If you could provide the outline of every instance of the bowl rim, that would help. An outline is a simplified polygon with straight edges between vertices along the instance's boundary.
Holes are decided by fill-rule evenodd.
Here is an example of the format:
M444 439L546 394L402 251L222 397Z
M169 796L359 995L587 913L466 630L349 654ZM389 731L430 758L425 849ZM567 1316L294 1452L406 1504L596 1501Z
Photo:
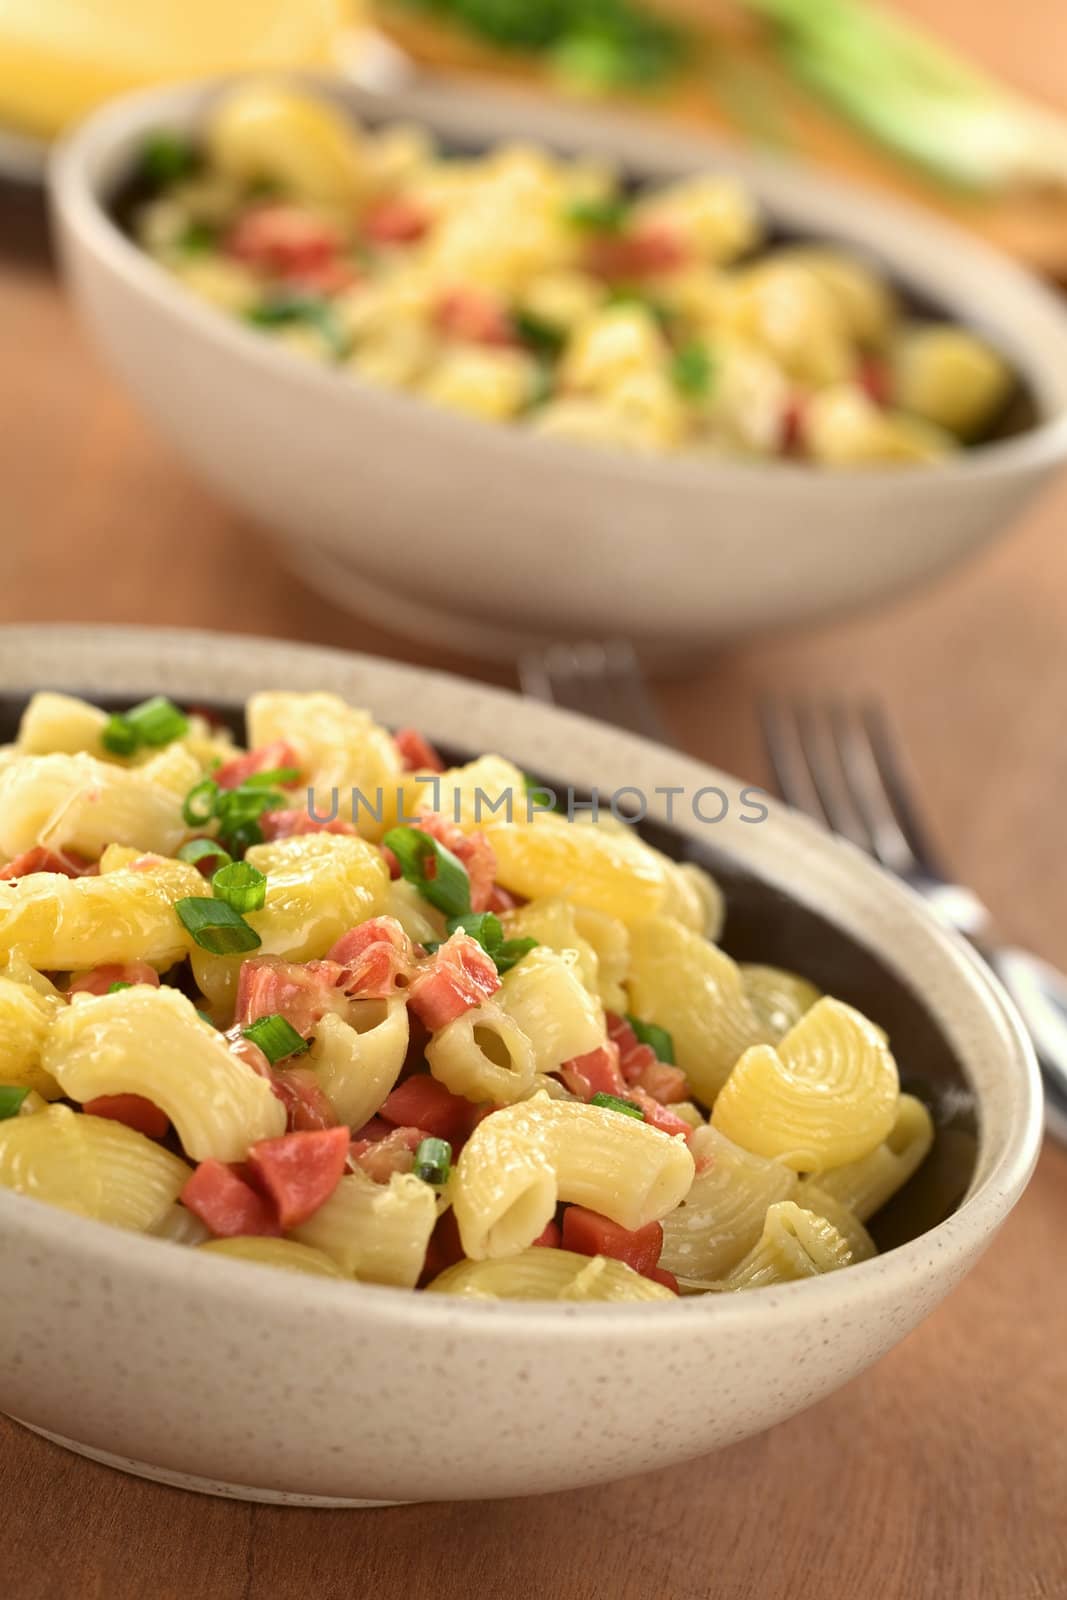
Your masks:
M857 1305L880 1282L884 1294L903 1296L918 1277L957 1278L998 1229L1022 1193L1037 1161L1043 1130L1040 1079L1033 1047L1009 998L973 949L938 921L920 898L851 846L775 801L763 830L772 847L801 877L832 885L834 877L877 898L880 908L905 921L954 969L984 1034L983 1050L1003 1055L999 1081L1015 1081L1017 1096L1007 1126L991 1129L1001 1153L951 1215L916 1238L842 1272L763 1289L757 1294L691 1296L676 1301L571 1305L549 1302L480 1301L377 1285L300 1276L300 1303L337 1313L346 1304L354 1319L425 1319L428 1330L445 1322L485 1334L568 1327L599 1338L606 1318L623 1318L629 1333L663 1334L681 1316L757 1325L790 1309L817 1315ZM55 624L0 625L0 689L16 694L44 686L100 694L180 693L183 675L200 673L203 684L234 671L245 676L235 700L270 681L287 683L294 668L304 685L338 689L354 675L374 710L385 700L397 707L430 697L429 737L463 743L462 725L476 722L475 741L498 735L504 749L523 727L531 740L550 739L567 766L567 753L591 747L594 768L606 749L623 764L667 760L677 780L740 790L741 782L704 763L572 713L532 703L513 693L447 674L321 646L196 630ZM242 1299L265 1306L294 1291L294 1276L122 1230L0 1188L0 1232L18 1233L46 1249L60 1249L97 1270L133 1270L158 1283L225 1297L234 1266ZM789 883L762 862L765 848L741 822L731 830L732 848L748 868L798 900L812 884ZM987 1111L976 1088L981 1170ZM853 939L840 910L822 911ZM875 948L892 965L885 945Z
M803 463L708 459L686 452L664 457L621 450L595 450L574 441L544 438L529 429L493 423L431 404L414 394L369 383L355 372L296 358L294 353L189 291L124 233L102 202L98 174L133 137L168 119L195 126L207 104L234 85L262 74L238 73L143 89L111 101L58 141L48 159L48 196L59 225L130 291L174 322L183 323L220 353L342 406L374 405L398 428L416 428L496 454L507 467L562 471L666 489L671 485L710 492L715 486L754 487L790 501L806 488L852 495L857 503L920 483L948 489L965 482L1049 469L1067 457L1067 317L1054 294L1031 273L962 230L913 206L769 156L745 152L708 136L670 129L656 131L657 146L676 152L680 169L702 158L752 184L763 205L762 188L799 190L811 204L835 209L846 237L858 232L857 218L910 233L906 253L916 273L930 248L980 269L987 286L1027 305L1045 324L1042 338L1008 354L1034 390L1044 414L1038 424L1010 437L913 468L820 469ZM581 131L622 146L634 140L634 123L617 115L597 114L494 94L478 87L478 104L500 118L513 118L516 138L533 122L539 125L533 137L581 145ZM380 92L320 72L271 74L340 103L358 115L372 111L383 119L417 120L420 106L429 126L455 111L433 87ZM969 301L955 303L948 288L939 291L949 314L963 325L982 320ZM865 250L885 269L885 256L868 246ZM904 265L891 268L891 276L908 275Z

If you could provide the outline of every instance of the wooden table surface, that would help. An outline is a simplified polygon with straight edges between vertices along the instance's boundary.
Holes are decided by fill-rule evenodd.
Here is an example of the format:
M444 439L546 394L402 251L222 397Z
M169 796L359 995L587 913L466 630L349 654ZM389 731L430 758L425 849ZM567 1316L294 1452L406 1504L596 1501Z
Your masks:
M0 1595L10 1600L417 1600L510 1595L519 1600L798 1600L1048 1600L1067 1595L1067 1151L1047 1147L1030 1190L978 1269L938 1312L875 1369L820 1406L761 1437L691 1465L581 1494L473 1505L430 1505L368 1513L283 1510L212 1500L124 1477L71 1455L0 1419ZM954 866L995 908L1009 933L1067 968L1067 867L1061 818L1067 783L1067 480L998 547L973 566L892 610L806 635L745 645L657 692L674 733L687 748L755 782L766 779L753 715L757 695L766 688L876 690L885 697L919 771L932 820ZM0 212L0 621L91 620L204 626L277 635L430 660L303 591L256 534L199 488L83 346L50 273L35 204L6 193Z

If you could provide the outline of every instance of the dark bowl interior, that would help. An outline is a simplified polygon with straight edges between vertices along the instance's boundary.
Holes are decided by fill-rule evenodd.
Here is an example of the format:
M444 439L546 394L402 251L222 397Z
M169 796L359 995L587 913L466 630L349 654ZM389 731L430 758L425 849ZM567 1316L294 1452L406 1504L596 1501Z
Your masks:
M971 450L1023 434L1037 427L1045 419L1032 380L1005 351L1000 352L1015 375L1015 383L998 416ZM893 288L907 315L921 321L946 321L971 326L973 331L995 346L997 341L976 319L970 323L951 308L934 300L871 254L870 263ZM133 238L133 219L137 208L159 190L133 167L117 181L108 200L108 209L116 223L128 235ZM754 255L754 260L765 249L798 244L834 245L853 255L858 254L856 244L824 235L814 235L783 225L769 214L765 234L765 243ZM446 155L468 159L483 154L485 146L474 141L438 138L439 149ZM394 115L366 113L360 117L361 124L372 129L385 128L399 119ZM646 178L632 177L624 186L632 195L651 185ZM568 146L539 137L539 142L553 148L560 157L574 154Z
M722 945L734 959L776 965L798 972L821 988L856 1006L888 1031L900 1069L903 1088L921 1098L932 1111L937 1131L933 1151L918 1173L873 1221L870 1230L882 1250L925 1232L953 1211L964 1196L975 1168L978 1128L974 1095L950 1044L922 999L872 951L857 943L826 918L759 878L727 852L693 841L664 824L643 823L638 831L653 845L676 859L696 861L712 873L724 892L729 910ZM0 693L0 743L14 739L26 697ZM244 741L243 711L226 702L198 702L198 707L227 725L239 740ZM452 764L466 761L479 752L443 745L440 753ZM105 709L125 710L132 700L88 694ZM538 779L564 793L568 781L538 772ZM49 685L76 694L70 685Z

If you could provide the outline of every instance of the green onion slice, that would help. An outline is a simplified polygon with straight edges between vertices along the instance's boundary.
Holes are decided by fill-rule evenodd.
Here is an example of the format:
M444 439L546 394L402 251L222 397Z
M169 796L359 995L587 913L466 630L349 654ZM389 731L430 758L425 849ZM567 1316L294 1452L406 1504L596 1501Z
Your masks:
M109 995L134 987L130 982L121 980L113 982L108 986L107 992Z
M183 803L182 811L183 819L189 827L201 827L214 817L216 801L220 791L216 782L212 778L204 777L187 794Z
M132 727L139 743L152 747L164 746L184 736L188 730L188 718L168 698L158 696L145 701L130 709L126 714L126 721Z
M659 1061L673 1065L675 1061L674 1047L672 1036L666 1029L644 1021L630 1014L626 1014L626 1019L638 1040L651 1047Z
M610 196L577 200L568 205L565 212L566 220L574 226L591 232L617 234L625 225L629 212L629 204L621 197Z
M262 942L259 934L245 922L242 916L223 900L207 897L188 897L175 902L175 911L186 929L200 947L214 954L234 954L258 948Z
M514 313L512 320L516 333L525 345L531 348L539 355L548 359L553 359L559 356L567 341L567 335L564 329L531 312L520 309Z
M138 736L126 717L120 714L112 714L108 719L101 733L101 742L106 750L115 755L126 756L133 754L137 750L139 743Z
M405 826L391 829L385 836L383 842L396 855L403 877L414 886L421 896L447 916L455 918L469 915L471 911L469 876L464 866L451 851L420 829Z
M20 1086L0 1085L0 1120L5 1120L17 1115L30 1091L28 1086ZM426 1141L427 1144L440 1141Z
M186 842L178 849L178 859L195 866L206 859L213 859L216 863L216 871L229 865L232 860L231 856L218 841L207 838L196 838Z
M242 1030L242 1034L261 1049L272 1065L292 1055L305 1052L309 1047L308 1043L283 1015L276 1013L258 1019Z
M639 1120L644 1120L644 1115L640 1108L629 1101L607 1093L599 1092L591 1097L589 1104L597 1106L635 1118Z
M710 354L702 343L695 341L682 347L674 357L672 365L672 377L676 388L687 398L698 399L706 397L710 391L714 372L714 365Z
M416 1149L413 1170L414 1176L434 1186L442 1186L447 1182L451 1168L452 1150L449 1142L440 1138L430 1137L422 1141Z
M501 922L495 914L484 911L450 918L446 925L449 935L461 930L474 938L493 959L500 975L508 971L539 943L536 939L529 937L506 940Z
M267 876L247 861L239 861L222 867L214 873L211 881L214 895L240 914L261 909L265 903Z
M243 781L242 788L268 788L274 786L292 786L299 782L303 776L302 769L295 767L280 767L251 774Z
M141 149L140 166L146 180L161 186L171 184L190 175L197 166L197 155L193 146L181 135L165 130L160 130L148 135Z

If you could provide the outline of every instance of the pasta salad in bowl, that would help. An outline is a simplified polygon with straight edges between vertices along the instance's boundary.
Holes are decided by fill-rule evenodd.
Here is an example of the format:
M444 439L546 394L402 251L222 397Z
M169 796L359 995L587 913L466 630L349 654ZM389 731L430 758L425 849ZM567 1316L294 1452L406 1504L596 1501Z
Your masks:
M528 426L544 437L637 451L805 461L828 467L929 463L1004 430L1018 385L1008 364L986 339L960 326L910 314L880 267L841 246L770 242L761 209L742 181L713 171L661 184L632 184L606 159L565 159L528 141L452 152L416 123L368 127L310 92L255 81L236 88L214 105L197 142L162 127L146 139L129 224L142 247L192 292L307 357L489 422Z
M628 636L653 660L683 661L730 637L877 602L945 569L1001 532L1067 454L1067 320L1057 299L1012 265L933 221L800 169L635 118L623 120L480 90L469 95L428 84L384 96L321 79L269 85L224 81L152 90L105 107L56 151L49 181L61 253L77 309L120 377L206 483L276 537L289 561L332 600L408 635L503 660L553 640Z
M275 1462L199 1411L178 1426L159 1390L191 1355L190 1328L199 1327L207 1388L234 1386L221 1415L242 1418L263 1381L256 1348L302 1316L311 1340L356 1339L356 1389L331 1379L329 1400L347 1414L373 1369L383 1417L394 1382L441 1390L445 1415L460 1401L451 1351L523 1368L537 1340L560 1369L539 1379L560 1403L585 1338L634 1339L634 1350L732 1350L735 1327L766 1344L763 1363L811 1296L807 1339L833 1310L816 1292L852 1278L873 1319L835 1351L868 1360L932 1302L986 1235L972 1229L1010 1190L989 1185L983 1090L966 1058L967 1023L952 1044L911 993L838 930L813 922L704 840L699 804L685 829L631 813L665 753L601 732L618 753L605 791L580 770L565 788L550 777L577 719L523 707L489 691L462 691L481 706L465 731L433 711L461 693L444 679L426 700L427 735L391 716L420 676L288 646L208 645L208 660L243 660L244 706L206 694L180 644L155 691L136 700L120 684L152 656L135 632L113 634L120 656L69 651L71 694L44 690L15 698L11 743L0 751L0 1269L28 1292L8 1336L55 1351L64 1328L39 1325L68 1270L79 1314L110 1339L71 1367L86 1391L71 1427L79 1445L222 1484L357 1500L547 1487L564 1468L519 1439L524 1475L494 1479L476 1453L450 1446L453 1486L428 1490L432 1470L401 1446L317 1454L303 1425ZM706 1447L745 1428L748 1401L710 1404L711 1430L588 1448L582 1479ZM1001 1015L993 988L905 896L896 914L970 990L975 1014ZM2 1405L70 1441L61 1407L70 1383L45 1396L3 1362ZM1002 1155L1020 1185L1036 1138L1029 1062L1015 1039L1024 1071L1005 1088L1016 1145ZM762 830L807 833L742 788L734 839ZM940 1277L923 1264L928 1229L959 1245ZM292 665L297 686L257 689L255 671ZM125 1389L120 1428L101 1425L103 1398ZM815 894L835 891L818 858L843 853L818 839ZM510 753L476 754L478 736L496 731ZM547 745L522 735L526 719L549 728ZM107 1348L117 1341L133 1362L108 1367ZM150 1403L136 1420L124 1408L142 1391ZM380 1364L391 1347L402 1366L389 1378ZM830 1352L818 1391L842 1370ZM222 1319L205 1344L204 1314Z

